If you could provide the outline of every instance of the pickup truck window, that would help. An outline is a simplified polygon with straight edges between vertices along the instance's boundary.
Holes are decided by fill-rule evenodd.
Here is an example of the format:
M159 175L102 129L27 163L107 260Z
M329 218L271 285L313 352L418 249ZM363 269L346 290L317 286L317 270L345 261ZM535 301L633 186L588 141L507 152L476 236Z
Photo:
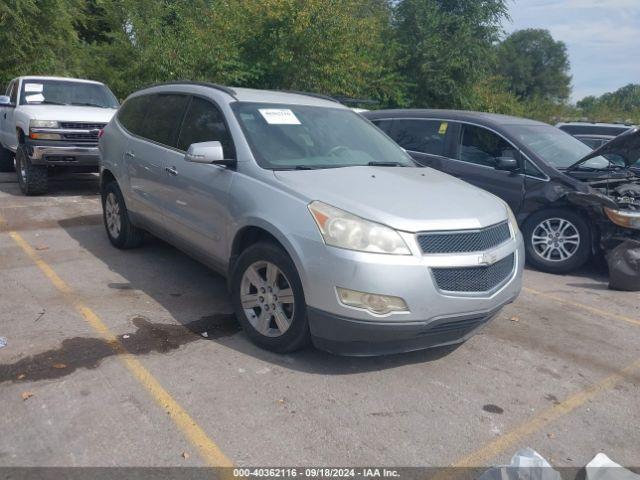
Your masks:
M23 79L20 95L20 105L45 104L83 106L105 108L118 108L118 102L112 92L103 84L91 83L63 80L37 79Z
M17 79L16 81L15 79L10 85L7 94L10 98L11 103L14 105L18 104L17 103L18 83Z

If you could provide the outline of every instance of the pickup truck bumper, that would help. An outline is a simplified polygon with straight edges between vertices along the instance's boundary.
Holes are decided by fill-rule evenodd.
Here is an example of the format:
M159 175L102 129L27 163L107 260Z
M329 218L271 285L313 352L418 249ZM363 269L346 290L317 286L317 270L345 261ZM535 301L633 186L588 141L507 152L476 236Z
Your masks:
M27 146L32 164L37 165L60 166L72 166L93 167L98 168L100 158L97 144L85 144L79 145L53 141L49 142L40 141L36 142L32 142L27 141Z

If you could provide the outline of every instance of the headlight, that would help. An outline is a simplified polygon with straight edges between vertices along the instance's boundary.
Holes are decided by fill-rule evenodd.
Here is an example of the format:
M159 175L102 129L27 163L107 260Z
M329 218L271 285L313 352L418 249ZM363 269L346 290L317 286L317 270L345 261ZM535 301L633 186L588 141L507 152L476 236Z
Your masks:
M617 225L627 228L640 229L640 212L636 211L615 210L605 207L604 210L607 216L611 221Z
M59 128L59 124L57 121L49 120L30 120L30 128Z
M517 220L510 207L505 202L505 207L507 211L509 224L510 224L514 236L517 236L519 232L519 228L518 225Z
M388 227L374 222L368 221L344 211L318 201L309 204L309 209L319 229L325 244L341 248L365 252L404 255L411 255L410 250L398 232Z

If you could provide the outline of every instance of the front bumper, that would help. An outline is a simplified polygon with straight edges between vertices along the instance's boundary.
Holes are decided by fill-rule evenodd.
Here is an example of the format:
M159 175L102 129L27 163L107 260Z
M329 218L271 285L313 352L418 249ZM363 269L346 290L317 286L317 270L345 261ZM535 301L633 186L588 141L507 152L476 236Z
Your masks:
M521 235L485 253L426 255L422 254L413 234L403 234L406 242L413 254L402 256L363 253L329 247L320 242L304 239L301 274L308 311L309 323L314 342L319 348L342 354L365 355L408 351L464 341L489 320L505 305L513 301L521 292L524 261L524 247ZM491 290L483 293L465 292L453 292L441 290L433 274L434 268L454 268L477 267L485 256L492 257L496 262L510 255L514 256L513 269L504 281ZM409 310L379 316L362 309L346 306L339 301L336 287L375 294L399 297L405 300Z
M313 342L316 348L340 355L355 356L368 356L401 353L462 343L475 334L497 315L502 306L494 310L434 319L422 322L401 323L395 322L366 322L338 316L310 307L307 313L310 324Z
M38 142L28 142L27 145L31 162L35 165L62 166L71 166L98 167L100 158L99 152L97 144L70 144L66 142L54 141L48 142L40 141Z

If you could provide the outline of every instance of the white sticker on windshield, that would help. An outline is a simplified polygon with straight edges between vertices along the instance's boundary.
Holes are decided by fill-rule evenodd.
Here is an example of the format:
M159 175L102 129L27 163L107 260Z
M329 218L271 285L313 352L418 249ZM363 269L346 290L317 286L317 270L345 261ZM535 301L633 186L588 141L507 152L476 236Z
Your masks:
M44 95L40 93L36 94L34 94L25 96L25 100L29 103L34 102L43 102L45 99Z
M43 91L43 84L33 83L26 83L24 88L26 93L42 93Z
M293 125L300 125L301 123L295 115L290 109L259 109L259 111L268 124Z

